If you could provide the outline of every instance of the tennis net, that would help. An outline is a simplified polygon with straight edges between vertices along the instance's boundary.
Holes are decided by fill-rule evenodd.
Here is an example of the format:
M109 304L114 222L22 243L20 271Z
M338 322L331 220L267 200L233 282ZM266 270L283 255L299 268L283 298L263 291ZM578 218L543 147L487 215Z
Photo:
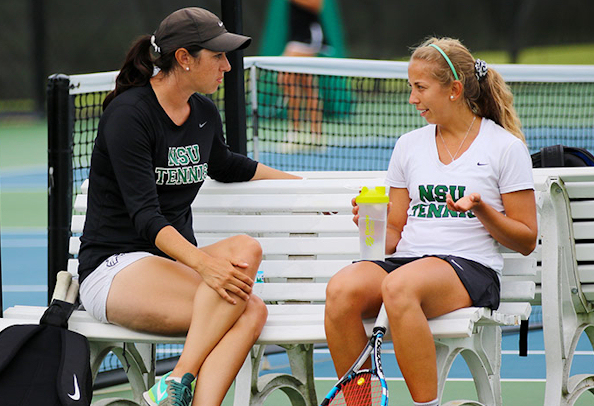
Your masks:
M408 103L407 62L398 62L320 58L255 57L244 59L245 74L247 150L250 156L267 165L284 170L386 170L396 139L403 133L425 125L415 108ZM66 190L57 192L66 199L53 203L50 196L49 256L48 273L53 274L62 269L65 260L50 260L67 256L72 195L79 193L82 182L87 178L92 150L105 96L114 88L117 71L53 78L62 82L62 86L52 86L63 93L63 97L48 97L52 102L48 112L50 157L54 148L60 160L51 164L50 175L67 183ZM558 144L594 149L594 66L494 65L511 87L530 151L535 152L544 146ZM226 121L223 100L224 87L211 96ZM163 359L174 355L180 348L164 351ZM52 215L53 210L69 208L62 216Z
M284 170L383 170L387 168L391 152L397 138L402 134L426 124L412 105L408 104L407 62L399 62L319 58L255 57L245 59L245 75L248 153L262 163ZM594 66L493 65L511 87L530 151L535 152L544 146L558 144L594 149ZM74 107L73 156L75 184L86 178L93 143L104 97L113 86L117 71L97 74L71 76L71 93ZM223 101L224 87L212 96L225 120Z

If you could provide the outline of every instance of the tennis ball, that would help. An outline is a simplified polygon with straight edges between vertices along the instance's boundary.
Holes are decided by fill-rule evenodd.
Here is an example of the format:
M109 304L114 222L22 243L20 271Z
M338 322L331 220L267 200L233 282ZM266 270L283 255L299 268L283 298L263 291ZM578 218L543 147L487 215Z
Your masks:
M365 382L365 378L362 377L358 379L357 384L360 386L364 384Z

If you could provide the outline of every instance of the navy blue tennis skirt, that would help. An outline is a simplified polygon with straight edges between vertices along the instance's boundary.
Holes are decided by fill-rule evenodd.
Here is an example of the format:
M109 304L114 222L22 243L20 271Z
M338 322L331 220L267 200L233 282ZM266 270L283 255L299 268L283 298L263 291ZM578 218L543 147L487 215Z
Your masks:
M427 257L437 257L449 263L455 271L468 292L474 306L479 307L488 307L495 310L499 307L500 299L500 281L496 271L477 262L456 256L446 255L428 255ZM369 261L375 263L389 273L401 266L422 258L423 257L404 258L390 257L383 261Z

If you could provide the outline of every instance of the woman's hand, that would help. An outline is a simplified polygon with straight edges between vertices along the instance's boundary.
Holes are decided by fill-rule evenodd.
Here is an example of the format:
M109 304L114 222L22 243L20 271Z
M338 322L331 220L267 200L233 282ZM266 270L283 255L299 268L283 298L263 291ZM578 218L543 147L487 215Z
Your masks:
M356 202L356 197L354 197L353 199L352 197L351 203L353 207L352 210L353 217L353 221L358 228L359 211L359 207Z
M231 293L239 297L246 302L249 299L254 281L237 267L244 269L250 266L246 263L238 260L209 257L209 261L202 261L197 271L202 277L205 283L218 293L222 298L231 304L236 304L236 300L229 294Z
M454 201L450 194L446 194L446 201L448 209L458 212L466 212L472 209L481 204L481 198L480 194L476 193L471 194L463 197L454 202Z
M223 258L210 255L189 242L174 228L168 225L161 229L157 235L155 243L158 248L173 258L198 272L206 284L214 290L225 300L231 304L236 304L236 299L229 294L233 294L244 300L248 300L252 291L254 281L242 271L250 266L243 260L227 257Z
M454 202L450 195L447 195L446 200L449 209L461 212L472 210L473 213L495 240L504 246L525 255L529 254L535 249L538 232L535 197L532 189L501 194L504 212L499 212L486 202L482 201L480 194L475 193L465 196Z

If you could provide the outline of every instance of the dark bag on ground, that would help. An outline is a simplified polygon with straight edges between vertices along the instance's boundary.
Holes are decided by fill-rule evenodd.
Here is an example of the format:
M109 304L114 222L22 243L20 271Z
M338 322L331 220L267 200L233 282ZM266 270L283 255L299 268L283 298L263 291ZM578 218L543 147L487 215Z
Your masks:
M90 352L88 340L85 336L68 330L67 323L74 306L70 303L54 299L37 325L17 325L11 326L0 332L0 389L2 406L89 406L92 398L92 379L90 365Z
M594 166L594 156L586 148L571 147L560 145L554 145L541 148L540 151L531 155L532 159L533 168L550 167L573 167Z

